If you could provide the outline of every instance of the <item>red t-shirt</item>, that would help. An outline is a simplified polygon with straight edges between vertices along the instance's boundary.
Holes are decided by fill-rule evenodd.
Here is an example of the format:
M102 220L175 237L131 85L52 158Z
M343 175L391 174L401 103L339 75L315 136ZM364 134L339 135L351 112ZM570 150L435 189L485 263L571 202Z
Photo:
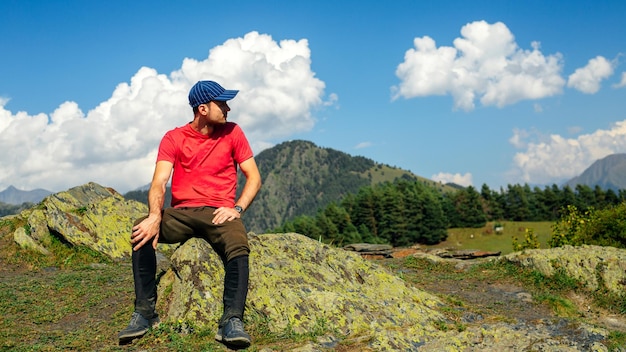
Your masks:
M237 165L253 156L249 143L240 127L236 123L228 122L223 125L216 126L210 136L203 135L192 128L190 124L168 131L160 142L157 161L168 161L173 163L173 169L171 189L173 207L195 207L200 206L223 207L234 207L237 181Z

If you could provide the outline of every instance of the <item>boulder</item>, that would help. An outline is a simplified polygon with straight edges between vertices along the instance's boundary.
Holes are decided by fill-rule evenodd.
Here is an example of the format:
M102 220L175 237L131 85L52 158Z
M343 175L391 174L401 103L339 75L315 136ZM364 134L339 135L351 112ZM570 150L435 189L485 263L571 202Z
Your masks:
M589 245L575 246L567 246L545 249L533 249L516 252L503 256L500 260L506 260L523 266L532 268L551 278L559 270L563 270L566 275L578 280L589 290L595 290L602 287L616 294L623 295L625 291L626 281L626 250L617 248Z
M267 324L266 328L275 333L305 333L322 329L331 331L343 338L366 338L374 350L411 350L437 333L436 322L445 318L435 309L442 304L437 297L408 285L401 279L375 263L362 259L358 253L333 248L302 235L292 234L280 234L250 235L249 240L251 249L250 262L250 285L247 304L247 320L256 325ZM191 239L175 251L171 258L173 268L163 275L159 283L159 307L163 310L162 317L173 321L186 320L202 325L214 325L222 314L223 264L207 243L200 239Z
M131 247L129 239L133 222L136 218L146 215L148 211L146 204L132 200L127 200L115 190L101 186L95 183L89 183L46 197L37 207L24 211L19 215L28 220L25 233L18 229L14 234L15 239L22 247L36 248L40 247L44 248L50 245L53 236L58 237L61 241L76 246L84 246L115 259L127 257L131 254ZM29 241L23 237L30 237Z

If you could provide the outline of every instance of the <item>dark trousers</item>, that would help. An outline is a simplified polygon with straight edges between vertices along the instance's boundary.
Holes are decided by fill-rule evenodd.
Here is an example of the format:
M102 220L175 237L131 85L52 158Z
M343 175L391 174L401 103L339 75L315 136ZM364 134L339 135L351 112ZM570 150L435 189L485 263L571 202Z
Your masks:
M218 225L212 224L214 207L197 207L195 208L166 208L163 213L160 230L159 243L181 243L193 237L206 239L223 261L225 270L223 302L225 309L218 325L223 326L231 317L237 317L243 320L244 309L248 291L249 271L249 249L246 230L240 218ZM152 243L148 242L138 250L132 252L132 263L135 288L135 310L149 320L156 316L155 306L157 297L156 290L156 256ZM138 225L145 217L134 222Z

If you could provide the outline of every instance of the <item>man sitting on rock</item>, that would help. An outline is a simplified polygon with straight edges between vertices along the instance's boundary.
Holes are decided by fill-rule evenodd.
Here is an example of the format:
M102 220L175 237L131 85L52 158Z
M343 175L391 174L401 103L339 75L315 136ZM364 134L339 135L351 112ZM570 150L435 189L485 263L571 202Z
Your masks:
M131 242L133 246L132 262L135 290L135 307L129 325L119 333L120 343L126 343L142 336L160 321L155 309L157 297L156 288L156 260L155 251L158 243L179 243L198 236L208 241L221 258L225 268L223 303L223 314L219 322L216 339L224 344L244 348L250 345L251 339L243 326L243 315L248 290L249 268L249 249L246 230L241 219L242 213L252 202L261 186L261 178L248 141L240 127L232 122L227 122L227 114L230 110L227 101L235 97L238 91L225 89L215 81L199 81L189 91L189 103L193 109L194 119L190 123L167 132L160 143L155 169L148 196L149 215L136 221L132 229ZM237 180L237 164L247 179L239 199L235 200ZM172 207L163 210L164 196L171 175Z

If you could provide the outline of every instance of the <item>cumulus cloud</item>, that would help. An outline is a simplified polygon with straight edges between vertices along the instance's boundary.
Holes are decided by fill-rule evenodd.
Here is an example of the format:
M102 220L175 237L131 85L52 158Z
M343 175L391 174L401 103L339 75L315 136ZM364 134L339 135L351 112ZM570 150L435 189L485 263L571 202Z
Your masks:
M454 183L465 187L473 185L472 177L472 173L466 173L462 175L458 173L453 174L440 172L440 173L431 176L431 179L445 184L448 183Z
M358 143L355 147L355 149L361 149L366 148L372 146L372 143L368 141L369 142L364 142Z
M490 24L484 21L476 21L462 27L461 36L453 41L453 47L447 46L438 47L433 39L427 36L414 38L414 47L406 51L403 62L397 66L396 75L400 80L400 85L392 87L392 99L421 97L435 95L451 95L454 100L454 107L467 111L474 110L477 98L483 106L494 106L502 107L523 100L538 99L560 94L566 81L561 77L562 59L560 53L545 56L541 53L539 42L532 42L532 49L526 50L519 48L512 34L506 25L500 22Z
M532 183L545 184L558 183L579 175L595 161L611 154L623 152L626 148L626 120L615 123L609 130L598 130L593 133L580 135L576 138L565 138L559 135L542 136L533 141L521 143L522 140L535 137L523 130L515 130L510 142L516 146L524 146L525 150L515 155L512 168L509 173L510 181L516 183Z
M324 101L325 83L316 77L311 68L310 50L306 39L275 41L268 35L251 32L242 37L231 39L210 50L207 58L200 60L185 58L179 69L168 75L158 73L155 69L143 67L126 83L120 83L112 93L111 97L85 114L74 101L64 102L50 114L30 115L26 112L14 113L6 109L7 99L0 99L0 150L6 151L0 154L0 190L12 185L24 189L44 188L56 191L91 181L113 187L122 192L150 182L159 141L166 131L189 121L194 117L186 99L189 89L198 80L216 80L229 89L239 89L240 93L230 104L229 119L242 125L256 153L273 144L272 140L311 129L316 122L311 111L337 101L336 95L330 95L330 101Z
M599 90L601 81L609 77L613 74L614 70L613 64L605 58L601 56L597 56L596 58L591 59L585 67L576 69L574 73L569 76L567 86L578 90L587 94L596 94Z

